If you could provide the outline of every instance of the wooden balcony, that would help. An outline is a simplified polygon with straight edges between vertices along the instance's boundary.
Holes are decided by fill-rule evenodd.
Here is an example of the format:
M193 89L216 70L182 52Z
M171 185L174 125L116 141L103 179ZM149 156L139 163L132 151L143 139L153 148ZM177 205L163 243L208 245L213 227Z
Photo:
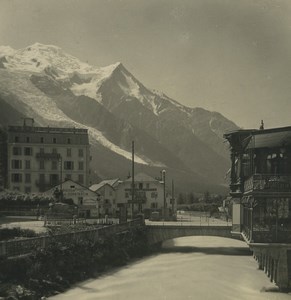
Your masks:
M267 174L255 174L245 180L244 185L244 193L256 191L269 192L290 192L291 190L291 175L268 174Z

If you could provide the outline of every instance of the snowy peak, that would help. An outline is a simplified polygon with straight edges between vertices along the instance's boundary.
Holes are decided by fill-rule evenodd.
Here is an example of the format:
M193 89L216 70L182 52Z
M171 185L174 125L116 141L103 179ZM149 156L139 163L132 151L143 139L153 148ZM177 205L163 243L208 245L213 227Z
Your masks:
M32 45L22 49L12 51L6 48L0 49L0 55L5 56L7 61L4 65L7 69L20 71L33 72L42 72L48 69L53 69L55 74L59 77L65 77L75 72L81 73L94 73L95 69L89 65L80 61L76 58L70 55L65 53L61 48L51 45L45 45L38 43Z
M9 46L0 46L0 58L4 56L12 56L15 52L16 50Z

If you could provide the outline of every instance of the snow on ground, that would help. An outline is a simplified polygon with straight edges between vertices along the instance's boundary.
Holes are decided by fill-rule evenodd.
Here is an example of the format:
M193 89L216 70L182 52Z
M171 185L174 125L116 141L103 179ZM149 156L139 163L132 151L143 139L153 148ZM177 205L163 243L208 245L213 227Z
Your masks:
M131 152L122 149L108 140L103 136L101 132L96 129L91 127L86 127L89 129L89 133L92 138L92 143L96 142L96 141L112 151L130 160L131 160L132 156ZM148 165L148 163L137 155L135 155L135 162L138 163L146 165Z
M44 227L44 221L19 221L17 222L6 223L1 225L0 224L0 229L7 228L11 229L12 228L28 229L31 230L35 231L37 233L46 233L48 228Z

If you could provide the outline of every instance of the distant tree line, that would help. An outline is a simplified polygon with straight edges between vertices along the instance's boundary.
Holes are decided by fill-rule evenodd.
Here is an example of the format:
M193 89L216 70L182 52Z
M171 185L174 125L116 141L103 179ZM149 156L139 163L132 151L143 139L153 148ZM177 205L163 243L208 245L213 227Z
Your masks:
M183 204L187 204L204 203L213 203L219 205L221 205L224 197L222 195L214 194L210 194L209 191L205 191L202 195L200 194L195 194L194 192L186 193L179 193L178 197L177 202L178 205Z

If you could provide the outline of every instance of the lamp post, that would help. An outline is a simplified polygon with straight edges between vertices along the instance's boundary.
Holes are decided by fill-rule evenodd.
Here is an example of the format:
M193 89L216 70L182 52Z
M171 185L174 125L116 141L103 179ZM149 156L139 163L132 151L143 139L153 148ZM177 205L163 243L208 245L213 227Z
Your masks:
M62 202L63 198L63 194L62 181L62 157L63 156L59 155L58 160L59 160L60 168L60 199Z
M166 213L166 187L165 182L166 172L164 169L162 172L163 188L164 203L163 204L163 218L165 221Z

